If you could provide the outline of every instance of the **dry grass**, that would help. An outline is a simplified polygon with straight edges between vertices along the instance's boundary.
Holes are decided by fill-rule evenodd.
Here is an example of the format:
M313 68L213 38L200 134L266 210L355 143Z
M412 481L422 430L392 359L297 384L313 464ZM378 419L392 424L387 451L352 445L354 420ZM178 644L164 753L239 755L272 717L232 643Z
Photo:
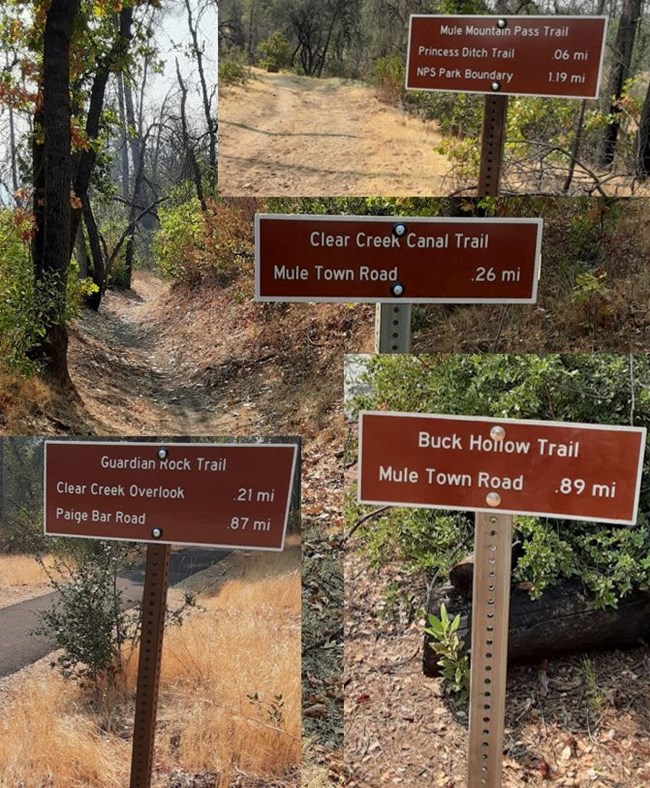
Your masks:
M20 375L0 372L0 429L10 434L19 432L30 420L37 411L50 404L52 397L52 392L42 380L35 376L25 378Z
M316 751L317 748L314 743L313 739L303 740L302 758L301 779L302 785L312 788L326 788L333 783L330 777L330 770Z
M154 784L167 786L170 771L218 775L219 787L229 786L239 773L254 779L282 779L299 769L301 721L300 628L301 599L300 548L296 543L281 553L238 554L232 557L233 571L230 578L218 580L199 597L200 608L180 627L168 627L165 635L155 756L157 768ZM123 694L102 697L103 703L91 703L88 696L74 684L49 671L11 684L9 709L0 726L0 787L59 788L124 786L128 781L137 654L131 655ZM256 692L260 702L250 702Z
M527 352L646 352L650 333L650 273L647 263L650 252L650 227L645 219L646 206L643 200L622 200L610 217L611 207L597 200L582 204L584 215L563 200L549 201L542 211L536 211L524 199L514 198L503 202L505 215L524 216L543 215L545 223L539 298L537 305L438 305L416 308L412 352L460 352L493 351L514 353ZM592 279L593 291L579 280L586 274L600 280Z
M34 557L27 555L0 555L0 589L18 586L39 586L45 584L49 581L48 572L55 573L54 566L54 559L48 555L43 559L44 567Z
M81 435L88 434L88 415L76 392L48 381L37 374L25 376L4 370L0 361L0 434L13 435L47 435L64 433Z
M238 559L240 576L224 583L218 593L200 600L206 611L192 618L183 627L167 632L163 655L159 720L164 721L164 736L159 736L157 756L188 770L214 772L220 774L220 785L228 785L238 770L252 776L278 778L300 763L300 586L299 549L280 554L260 554ZM250 700L256 694L259 702Z
M17 687L0 721L0 788L62 786L70 788L93 785L108 788L121 788L125 783L124 763L128 761L129 743L114 737L102 736L93 719L83 711L84 704L81 689L51 672L45 679L37 677L25 681Z

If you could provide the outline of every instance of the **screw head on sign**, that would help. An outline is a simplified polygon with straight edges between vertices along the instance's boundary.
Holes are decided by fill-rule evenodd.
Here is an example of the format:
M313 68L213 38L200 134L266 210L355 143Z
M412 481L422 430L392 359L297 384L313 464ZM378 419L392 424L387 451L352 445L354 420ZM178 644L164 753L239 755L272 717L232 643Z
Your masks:
M391 285L390 291L392 295L396 297L402 296L404 292L404 286L400 283L395 283Z
M506 25L508 24L507 20L503 18L499 18L496 23L496 24L499 29L503 29L508 26Z
M152 538L157 539L159 539L162 535L162 529L161 529L157 527L153 528L151 532Z
M491 90L494 92L498 92L500 89L500 83L496 81L495 81L491 83Z
M493 517L490 517L490 523L495 524L497 522L497 518L495 516L491 516Z
M392 231L395 236L399 237L403 237L407 232L407 228L405 224L401 223L396 223L398 224L393 225Z
M496 425L491 428L490 433L491 438L496 441L502 441L505 437L505 430L501 425Z
M157 454L158 458L162 460L166 459L168 456L168 449L164 447L162 447L158 450Z
M501 503L501 497L499 493L495 492L489 492L486 497L486 503L491 507L498 507Z

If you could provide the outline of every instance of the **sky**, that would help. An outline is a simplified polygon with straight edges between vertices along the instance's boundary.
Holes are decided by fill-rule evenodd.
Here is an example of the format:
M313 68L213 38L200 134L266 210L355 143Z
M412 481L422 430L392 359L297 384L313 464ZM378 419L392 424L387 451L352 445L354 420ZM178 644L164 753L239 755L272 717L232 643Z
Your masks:
M147 95L151 101L159 104L170 89L176 87L175 55L174 45L188 45L191 41L184 9L176 0L176 9L165 11L161 23L157 26L155 40L165 64L163 75L157 75ZM216 85L217 77L217 13L215 5L210 5L209 10L202 15L199 29L200 37L205 45L206 78L210 81L210 85ZM196 79L187 81L195 107L200 99L198 73ZM200 0L190 0L195 19ZM191 64L186 59L187 67L181 71L184 75Z
M148 110L152 110L159 106L170 90L177 90L175 56L179 57L182 73L188 87L188 114L200 118L202 111L202 103L198 73L188 57L175 48L186 46L191 42L183 0L163 0L161 10L156 12L155 35L154 39L161 59L164 63L162 73L149 75L145 99ZM199 37L205 46L204 53L205 69L209 87L217 84L217 12L215 3L206 4L206 0L191 0L191 5L196 22L199 5L207 5L207 9L200 18ZM11 181L8 162L9 139L7 113L0 110L0 177L5 184ZM8 190L0 183L0 205L7 205L12 203ZM24 130L28 127L24 119L17 125ZM5 53L0 51L0 63L5 61ZM28 148L23 144L21 149L27 154ZM216 98L213 106L216 113Z

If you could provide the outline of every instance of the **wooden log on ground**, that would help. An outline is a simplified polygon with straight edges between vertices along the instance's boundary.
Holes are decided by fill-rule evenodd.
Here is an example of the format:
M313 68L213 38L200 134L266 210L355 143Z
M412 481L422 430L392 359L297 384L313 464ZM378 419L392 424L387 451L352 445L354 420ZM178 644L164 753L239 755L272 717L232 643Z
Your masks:
M474 556L473 553L464 558L449 570L449 577L451 584L461 596L470 601L472 594L474 568Z
M449 572L449 577L451 584L461 595L470 601L472 594L474 567L474 555L472 552L451 568ZM512 568L514 569L521 554L521 546L518 541L513 545L512 554Z
M511 590L508 662L532 662L565 654L612 649L630 648L650 642L650 592L636 592L620 602L617 609L595 610L592 604L583 598L582 584L574 580L566 580L545 591L539 600L531 600L528 592L517 587ZM471 602L455 587L447 586L438 590L432 599L429 611L439 616L440 607L443 602L451 616L462 614L458 634L468 648L471 641ZM429 645L429 636L425 635L423 662L424 673L429 676L438 675L437 655Z

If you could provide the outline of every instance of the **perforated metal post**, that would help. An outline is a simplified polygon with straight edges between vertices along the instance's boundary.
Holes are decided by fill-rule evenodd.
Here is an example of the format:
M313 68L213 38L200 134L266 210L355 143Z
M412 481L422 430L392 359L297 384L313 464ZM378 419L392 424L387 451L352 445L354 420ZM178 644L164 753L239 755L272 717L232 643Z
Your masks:
M151 543L147 545L142 610L141 640L138 672L130 788L149 788L151 783L161 658L164 630L164 622L169 575L169 563L171 548L168 544Z
M507 664L513 520L511 515L476 513L472 622L468 779L468 788L499 788L501 782Z
M505 138L505 130L508 100L508 96L498 95L486 95L485 100L482 132L481 139L481 153L478 186L478 196L498 196L499 188Z
M411 319L412 305L408 303L377 304L375 324L375 353L410 353L411 331Z

